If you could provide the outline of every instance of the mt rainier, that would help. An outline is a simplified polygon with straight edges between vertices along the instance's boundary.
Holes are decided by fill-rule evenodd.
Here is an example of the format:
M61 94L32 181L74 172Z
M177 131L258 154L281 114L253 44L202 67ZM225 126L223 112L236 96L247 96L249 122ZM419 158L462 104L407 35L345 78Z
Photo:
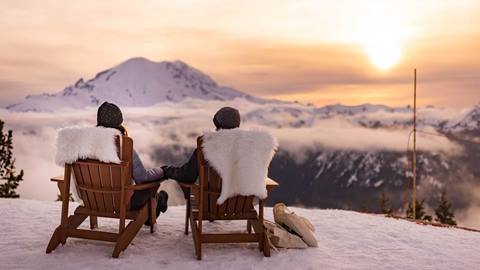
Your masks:
M121 106L138 107L148 106L165 101L179 102L187 98L206 100L231 100L237 98L244 98L253 102L262 103L266 101L241 92L232 88L218 85L214 80L207 75L179 60L171 62L167 61L153 62L145 58L132 58L114 67L100 72L93 78L86 81L82 78L74 84L67 87L61 92L54 94L45 94L27 96L24 101L6 108L13 111L52 111L62 108L80 109L86 107L95 107L105 101L113 102Z

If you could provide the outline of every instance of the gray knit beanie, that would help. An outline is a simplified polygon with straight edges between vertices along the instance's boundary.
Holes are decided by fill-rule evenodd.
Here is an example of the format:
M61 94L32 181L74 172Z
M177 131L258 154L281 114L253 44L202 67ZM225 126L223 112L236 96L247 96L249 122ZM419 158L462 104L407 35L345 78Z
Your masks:
M111 128L120 128L123 121L123 118L122 113L119 107L112 103L105 102L98 108L97 115L97 126L101 126Z
M214 116L213 121L217 129L229 129L238 128L240 125L240 114L238 110L234 108L230 107L222 107Z

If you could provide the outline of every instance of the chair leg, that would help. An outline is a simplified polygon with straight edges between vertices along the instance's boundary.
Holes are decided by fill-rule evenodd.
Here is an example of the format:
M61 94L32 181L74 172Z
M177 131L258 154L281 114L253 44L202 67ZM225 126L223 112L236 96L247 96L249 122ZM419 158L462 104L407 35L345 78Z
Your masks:
M197 260L202 260L202 244L200 238L199 240L200 236L201 235L197 235L196 240L194 244L195 244L195 251Z
M264 251L264 235L262 234L261 233L260 238L258 244L259 251L262 252Z
M253 229L255 233L256 234L260 234L260 239L258 243L259 245L258 247L261 252L266 256L264 257L270 257L270 246L267 238L267 234L265 226L259 222L258 218L257 220L249 220L250 225Z
M68 238L67 231L66 233L67 228L72 228L74 229L78 227L87 217L88 216L75 214L68 217L67 223L65 228L62 228L62 226L58 226L55 230L50 240L46 250L46 253L50 253L57 248L60 243L63 245L66 243L66 239Z
M270 243L268 239L268 236L265 230L264 229L263 240L263 253L265 257L269 257L271 256L270 251Z
M61 242L61 233L62 235L61 228L59 227L57 227L54 232L48 244L46 251L47 254L52 252L52 251L56 249Z
M194 242L195 254L197 258L197 260L201 260L202 258L202 254L201 247L202 249L201 243L200 236L196 221L193 218L190 213L190 222L192 234L193 242Z
M198 245L197 260L202 260L202 246L200 241L199 240Z
M190 203L190 199L187 199L186 204L186 212L185 225L185 229L184 234L187 235L188 235L188 231L190 215L191 204Z
M145 222L148 218L148 206L145 206L140 212L137 216L135 220L131 221L123 231L121 231L114 249L112 256L114 258L118 258L119 254L126 249L141 228Z
M92 230L96 228L98 228L98 220L96 216L90 216L89 221L90 219L90 229Z
M184 191L184 196L186 204L186 210L185 225L185 229L184 234L187 235L188 235L188 231L191 207L191 192L190 188L182 187L183 193Z
M247 231L250 235L252 232L252 226L250 220L247 220Z
M157 205L156 199L157 198L153 197L149 200L148 206L149 204L149 211L150 229L150 233L154 233L156 229L156 203Z
M68 239L67 233L66 231L62 231L61 229L60 243L61 241L62 246L66 244L66 243L67 237Z

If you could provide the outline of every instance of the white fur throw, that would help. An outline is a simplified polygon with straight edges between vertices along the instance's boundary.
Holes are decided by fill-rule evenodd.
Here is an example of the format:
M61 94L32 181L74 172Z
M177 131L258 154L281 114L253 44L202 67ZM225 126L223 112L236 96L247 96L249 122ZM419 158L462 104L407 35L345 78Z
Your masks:
M95 127L69 127L58 130L56 142L56 154L55 161L59 166L63 166L66 164L71 164L77 160L89 158L99 160L99 161L119 164L121 161L118 156L115 141L116 136L120 135L119 131L111 128ZM72 171L71 178L72 180L70 190L75 201L76 201L83 205L83 201L80 197L73 172Z
M267 198L266 182L268 171L268 167L277 149L278 145L277 140L267 132L255 130L250 130L233 129L229 130L222 130L204 134L203 139L203 151L205 158L218 173L222 179L222 190L216 204L221 204L229 198L238 195L248 196L252 195L262 199Z
M89 158L98 160L103 162L119 164L121 161L118 156L115 141L116 136L120 135L119 131L111 128L95 127L68 127L59 130L56 142L56 162L59 166L63 166L66 164L70 164L80 159L85 159Z

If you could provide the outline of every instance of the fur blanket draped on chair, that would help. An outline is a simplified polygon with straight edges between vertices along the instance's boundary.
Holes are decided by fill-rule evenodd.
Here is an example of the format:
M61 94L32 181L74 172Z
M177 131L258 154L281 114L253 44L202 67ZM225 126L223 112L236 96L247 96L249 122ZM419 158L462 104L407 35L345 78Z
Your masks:
M219 174L222 179L222 190L216 204L221 204L227 199L236 195L248 196L253 195L263 199L267 197L267 192L265 184L267 177L269 165L278 147L277 140L267 132L258 130L253 130L229 129L204 134L203 139L203 149L205 158L210 164Z
M85 159L94 159L102 162L119 164L121 161L118 155L115 139L117 136L121 135L119 131L111 128L95 127L69 127L58 130L56 142L56 153L55 160L58 165L63 167L66 164L71 164L78 160ZM78 194L75 180L73 179L71 187L71 192L74 199L79 202L83 203Z

